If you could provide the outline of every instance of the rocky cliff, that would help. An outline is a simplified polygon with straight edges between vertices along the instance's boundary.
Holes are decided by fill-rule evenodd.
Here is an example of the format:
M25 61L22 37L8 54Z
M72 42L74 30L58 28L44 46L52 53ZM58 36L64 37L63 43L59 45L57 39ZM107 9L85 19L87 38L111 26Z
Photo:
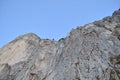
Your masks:
M82 26L72 30L67 37L63 38L58 41L51 40L47 39L43 39L39 38L36 34L30 33L20 36L13 41L6 45L0 49L0 80L120 80L120 9L111 14L113 15L112 16L106 17L101 20L90 23L82 27Z

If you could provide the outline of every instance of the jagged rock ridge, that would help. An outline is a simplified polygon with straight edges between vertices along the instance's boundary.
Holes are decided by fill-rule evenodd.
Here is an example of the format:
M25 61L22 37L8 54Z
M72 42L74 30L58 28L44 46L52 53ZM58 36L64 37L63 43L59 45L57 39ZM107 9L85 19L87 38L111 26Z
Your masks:
M73 29L66 38L63 38L58 41L51 40L47 39L42 39L40 38L36 35L32 33L26 34L17 38L13 41L6 45L2 48L0 50L0 80L120 80L120 9L113 13L113 15L102 19L103 20L96 21L92 23L88 24L83 27L78 27L77 29Z

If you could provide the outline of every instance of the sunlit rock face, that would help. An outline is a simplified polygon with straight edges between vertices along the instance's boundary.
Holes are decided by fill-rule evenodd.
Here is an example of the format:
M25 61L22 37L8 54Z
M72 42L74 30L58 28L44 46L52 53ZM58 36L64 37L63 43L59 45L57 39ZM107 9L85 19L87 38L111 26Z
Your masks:
M13 41L4 46L4 47L0 48L0 80L120 80L120 10L118 10L113 13L113 15L102 19L102 20L97 21L93 22L81 27L77 27L77 28L72 30L67 36L67 37L63 38L58 41L46 39L42 39L37 36L36 34L32 33L30 33L20 36Z

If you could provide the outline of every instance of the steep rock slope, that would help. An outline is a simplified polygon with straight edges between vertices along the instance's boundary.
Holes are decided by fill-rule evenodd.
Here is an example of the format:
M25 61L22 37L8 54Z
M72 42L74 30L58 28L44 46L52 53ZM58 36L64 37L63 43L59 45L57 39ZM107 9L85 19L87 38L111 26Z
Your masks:
M0 49L0 80L120 80L120 10L118 10L113 13L113 15L102 19L103 20L96 21L92 23L88 24L83 27L77 27L77 29L73 29L66 38L63 38L58 41L51 40L47 39L41 39L36 35L32 33L29 33L21 36L17 38L13 41L6 45Z

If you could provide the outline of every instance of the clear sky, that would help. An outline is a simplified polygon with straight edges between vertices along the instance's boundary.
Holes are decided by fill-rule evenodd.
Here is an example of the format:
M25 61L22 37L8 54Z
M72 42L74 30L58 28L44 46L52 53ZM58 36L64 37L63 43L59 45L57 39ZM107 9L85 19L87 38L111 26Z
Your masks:
M54 39L57 40L61 38L66 36L70 31L72 28L76 28L76 26L80 26L94 21L97 20L101 19L106 16L111 16L114 11L120 8L120 0L0 0L0 47L1 47L14 39L18 36L27 33L32 32L38 35L39 37L44 38Z

